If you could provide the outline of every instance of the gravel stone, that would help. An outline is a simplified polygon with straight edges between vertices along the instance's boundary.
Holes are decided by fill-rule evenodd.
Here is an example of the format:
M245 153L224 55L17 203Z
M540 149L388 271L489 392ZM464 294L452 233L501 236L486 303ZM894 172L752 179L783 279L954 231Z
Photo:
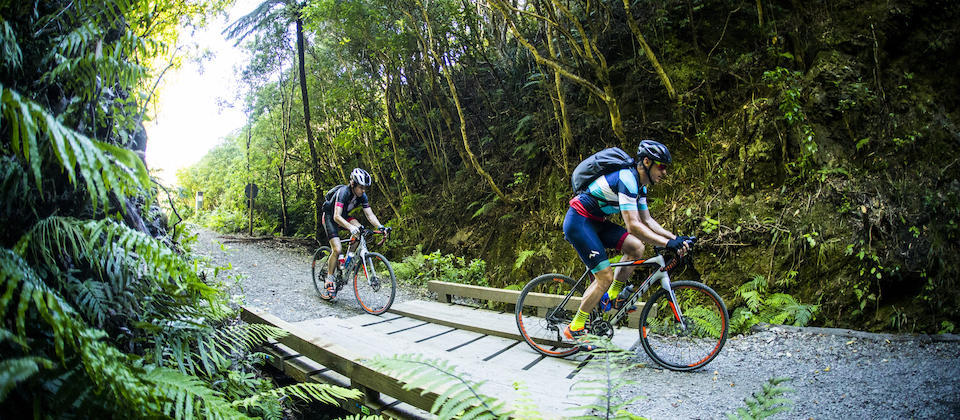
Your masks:
M640 350L637 367L629 370L625 379L637 382L619 389L616 396L625 400L639 395L644 397L630 404L628 411L652 419L716 419L745 406L742 400L760 391L769 378L788 377L792 380L784 384L795 391L784 396L793 401L792 410L773 416L778 419L914 418L923 419L954 419L960 417L960 340L939 341L927 336L876 334L854 332L855 336L844 335L843 330L775 326L755 333L730 337L718 357L704 368L693 372L673 372L659 368ZM211 231L201 229L193 252L209 258L214 265L233 265L229 273L242 275L240 280L230 291L246 304L263 309L289 322L326 317L349 318L362 312L353 294L345 289L333 303L322 302L318 297L310 280L312 249L280 241L229 242ZM426 298L426 290L400 285L395 302ZM533 392L538 384L527 384Z

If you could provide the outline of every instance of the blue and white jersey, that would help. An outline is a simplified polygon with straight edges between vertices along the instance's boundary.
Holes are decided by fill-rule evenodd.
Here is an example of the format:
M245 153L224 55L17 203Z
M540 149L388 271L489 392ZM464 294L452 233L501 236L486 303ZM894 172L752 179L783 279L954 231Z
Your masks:
M627 168L601 176L589 184L587 190L573 198L570 202L570 206L583 216L593 219L603 219L610 215L624 211L640 211L648 209L646 198L647 193L646 186L640 186L634 170Z

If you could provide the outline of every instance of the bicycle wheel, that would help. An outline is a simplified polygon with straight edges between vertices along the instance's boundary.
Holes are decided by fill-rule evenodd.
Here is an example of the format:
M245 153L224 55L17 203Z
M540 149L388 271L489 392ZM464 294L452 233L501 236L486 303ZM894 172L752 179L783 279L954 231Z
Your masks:
M679 281L671 283L683 321L682 325L669 299L667 291L663 289L659 290L645 304L640 317L640 341L645 351L656 363L670 370L681 371L695 370L715 359L727 339L728 317L726 308L721 298L709 287L701 283L693 281Z
M327 292L325 286L328 265L328 261L331 255L331 251L330 247L324 246L318 249L313 256L311 272L312 280L314 286L320 298L324 300L330 300L331 298Z
M358 301L364 311L374 315L382 314L389 309L395 297L397 284L393 268L387 259L382 254L370 252L366 254L364 264L358 265L354 272L354 290Z
M521 291L516 306L516 320L519 331L525 342L536 351L546 356L563 357L575 354L580 350L576 342L563 336L563 331L577 313L586 285L576 286L576 281L567 276L559 274L544 274L530 281Z

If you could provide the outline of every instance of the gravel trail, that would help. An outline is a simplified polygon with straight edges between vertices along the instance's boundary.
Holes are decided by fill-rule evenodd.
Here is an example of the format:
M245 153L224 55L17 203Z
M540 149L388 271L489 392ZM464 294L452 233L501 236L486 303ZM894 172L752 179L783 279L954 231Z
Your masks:
M761 389L769 378L791 377L785 385L795 390L784 397L793 401L792 409L774 417L785 419L889 419L893 418L942 419L960 418L960 343L955 336L942 337L872 334L831 329L780 327L774 326L752 334L730 337L719 356L702 370L680 373L659 369L641 352L637 367L629 370L627 379L637 383L620 389L617 394L625 399L637 395L644 396L630 405L629 411L653 419L721 419L743 405L743 400ZM207 230L200 230L194 252L209 258L214 265L233 265L228 274L239 274L241 279L231 290L247 304L262 308L289 322L332 316L346 318L362 313L355 299L339 299L332 304L321 303L309 280L312 251L300 246L276 241L232 242ZM425 297L425 291L400 288L396 302ZM531 392L544 384L526 384Z

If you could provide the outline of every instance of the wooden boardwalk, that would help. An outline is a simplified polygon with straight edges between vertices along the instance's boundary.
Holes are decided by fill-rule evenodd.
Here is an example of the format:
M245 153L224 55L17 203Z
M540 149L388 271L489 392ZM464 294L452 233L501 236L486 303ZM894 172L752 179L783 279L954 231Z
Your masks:
M362 360L379 355L419 354L428 358L447 360L475 381L486 381L480 389L481 393L496 397L512 405L523 396L515 390L514 383L521 383L543 418L559 418L585 414L582 405L595 402L571 395L570 388L576 381L588 379L584 367L589 361L589 356L584 355L566 359L549 358L539 355L520 339L512 312L496 312L460 304L425 301L410 301L395 304L389 312L380 316L360 315L345 319L331 317L290 323L251 308L244 308L243 319L248 322L270 324L287 330L292 334L267 347L273 364L298 381L312 381L337 384L362 389L366 396L363 402L344 404L344 408L356 413L380 414L398 418L429 418L428 410L442 389L404 391L389 374L378 372L363 365ZM637 339L635 330L618 331L613 341L622 348L631 348Z

